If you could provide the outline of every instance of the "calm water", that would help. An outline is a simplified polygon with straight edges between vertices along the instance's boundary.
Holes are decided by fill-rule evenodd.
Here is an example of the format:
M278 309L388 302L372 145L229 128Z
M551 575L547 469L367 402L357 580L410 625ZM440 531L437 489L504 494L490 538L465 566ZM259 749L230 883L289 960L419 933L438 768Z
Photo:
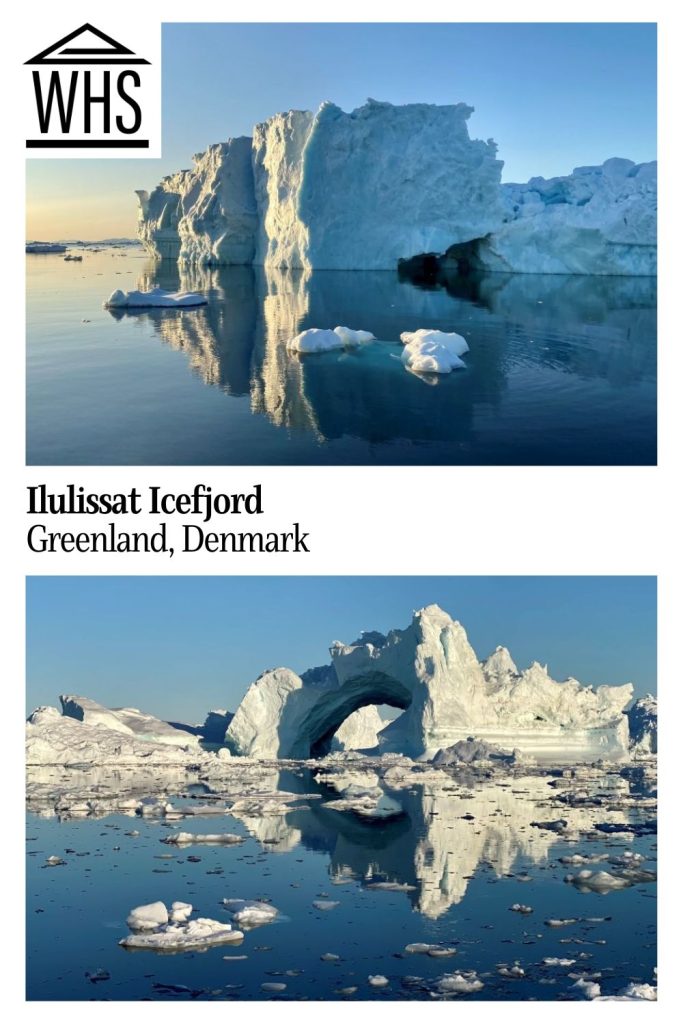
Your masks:
M242 268L180 272L174 264L154 264L133 248L86 252L82 262L64 262L61 256L27 256L28 382L27 456L29 464L291 464L295 463L596 464L653 464L656 460L656 279L494 275L478 280L466 278L429 288L400 281L394 272L289 272ZM407 372L400 361L400 332L427 326L462 333L470 344L466 370L426 381ZM161 310L114 315L101 307L112 290L157 286L203 290L209 306L187 311ZM333 327L339 324L370 330L381 340L357 352L288 356L283 343L306 327Z
M285 982L284 999L338 999L338 989L358 986L354 999L431 999L428 989L443 972L476 970L484 984L483 991L460 999L576 999L571 973L598 972L603 995L615 994L632 979L650 982L656 961L656 907L654 882L602 895L579 892L563 879L570 870L558 858L572 853L621 855L626 849L644 854L647 869L655 869L654 836L633 839L623 834L569 841L530 823L559 817L549 804L549 777L540 775L485 782L462 774L445 784L419 783L389 794L399 807L395 818L375 823L324 806L331 792L303 769L273 773L278 789L315 795L283 815L196 817L173 823L106 813L100 818L60 818L52 808L55 799L31 800L27 837L28 995L30 999L263 999L262 983ZM246 932L243 944L174 955L126 951L116 944L127 932L125 919L131 907L154 900L191 902L202 916L228 921L220 902L225 897L270 899L280 912L277 922ZM595 822L641 821L652 816L652 809L616 809L620 797L634 796L634 789L615 775L594 787L603 805L566 808L571 827L590 829ZM239 832L249 838L240 847L195 846L175 850L159 842L171 829L198 832ZM404 952L413 941L455 946L457 954L444 960ZM178 808L206 798L205 785L189 790L186 783L172 799ZM379 879L411 886L408 891L381 891L368 886ZM498 969L519 963L526 973L520 980L503 977ZM382 991L369 987L367 977L383 973L391 984ZM339 904L326 912L312 907L313 900L328 896ZM581 918L576 924L549 928L546 918ZM544 957L571 958L573 966L544 966ZM102 968L111 977L96 984L86 976ZM67 864L50 868L44 862L49 855L61 855ZM509 909L516 902L533 907L527 916ZM338 954L338 962L322 962L324 952ZM246 955L246 960L225 960L225 956Z

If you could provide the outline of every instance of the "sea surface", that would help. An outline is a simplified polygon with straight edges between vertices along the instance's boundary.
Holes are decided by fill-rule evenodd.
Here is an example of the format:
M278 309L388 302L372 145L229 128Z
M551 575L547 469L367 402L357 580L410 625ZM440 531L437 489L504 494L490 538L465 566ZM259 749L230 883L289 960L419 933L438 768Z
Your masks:
M577 978L597 979L603 995L615 995L631 981L652 983L656 959L656 884L651 881L604 894L580 891L565 878L580 869L561 863L560 858L576 854L621 858L626 851L643 855L642 867L655 871L655 836L619 830L652 818L654 812L636 772L629 781L616 773L573 785L564 805L559 771L486 779L464 769L438 781L418 773L398 790L385 787L391 816L378 820L326 806L337 793L303 766L261 776L252 787L302 795L284 814L251 809L178 821L108 811L98 794L123 795L128 781L114 772L80 773L72 799L54 795L74 778L64 769L36 769L30 791L27 833L27 977L29 1000L156 999L197 1000L432 1000L441 975L475 971L484 988L456 1000L581 1000ZM126 950L117 943L129 932L125 920L132 907L158 900L190 902L198 915L229 922L222 898L266 899L280 911L275 922L246 932L241 944L173 954ZM221 787L180 775L165 790L175 808L188 810L221 798ZM160 840L178 830L200 833L238 832L246 841L238 846L167 846ZM419 942L451 950L446 957L406 952L406 945ZM566 834L560 835L546 823L558 820L560 806ZM587 865L589 870L618 870L605 860ZM367 978L383 974L389 985L373 988ZM617 831L596 834L594 824L606 822ZM316 909L314 900L334 900L332 909ZM287 986L277 995L261 987L273 983ZM545 964L545 958L565 959L572 964ZM378 882L389 882L400 889L372 888ZM89 812L77 798L97 801ZM358 775L358 784L368 786L367 772ZM516 904L529 908L529 914L510 909ZM48 867L51 855L65 862Z
M656 278L507 275L448 277L422 284L400 279L397 272L265 271L259 268L179 269L175 263L150 261L138 247L82 250L83 261L65 262L61 255L27 255L27 457L29 464L184 464L654 464L656 460ZM407 371L401 361L400 332L425 327L459 332L468 340L467 368L445 376L419 377ZM106 311L102 305L114 289L146 289L154 285L203 291L209 305L191 310ZM307 327L329 328L339 324L373 332L379 340L359 350L301 356L286 353L285 341Z

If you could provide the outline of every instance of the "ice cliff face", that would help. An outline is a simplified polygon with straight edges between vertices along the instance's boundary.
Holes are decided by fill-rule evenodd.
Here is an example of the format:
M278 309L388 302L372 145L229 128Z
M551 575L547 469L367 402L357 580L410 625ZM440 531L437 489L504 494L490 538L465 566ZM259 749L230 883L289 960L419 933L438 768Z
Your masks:
M637 756L648 756L657 753L657 722L658 714L656 697L649 695L634 702L627 712L630 733L631 751Z
M277 115L254 130L254 166L260 226L257 262L267 266L327 269L387 269L415 253L442 251L451 244L486 235L501 221L499 186L502 163L496 159L495 143L470 139L466 124L473 109L463 104L444 106L417 104L396 106L371 100L350 114L331 103L324 103L315 115L298 112Z
M315 115L305 110L278 114L254 128L254 138L231 140L195 157L194 171L181 171L164 179L151 195L139 191L139 237L152 255L203 263L262 264L271 267L331 269L394 269L399 259L423 252L442 252L455 243L486 235L502 222L503 211L499 189L502 162L496 159L495 143L469 139L467 123L473 109L464 104L438 106L426 104L392 105L371 100L350 114L331 103L324 103Z
M138 190L138 236L151 254L158 258L170 258L203 265L243 265L253 263L257 222L250 137L241 137L211 146L203 153L194 156L194 170L184 170L165 178L150 195Z
M194 158L194 168L168 176L150 194L140 190L138 236L152 256L199 264L264 265L271 268L339 269L394 269L400 260L431 254L490 271L554 274L656 275L657 163L638 164L616 157L597 167L579 167L570 175L548 179L537 177L524 184L500 184L502 166L493 141L470 140L467 123L473 109L463 103L452 105L407 104L402 107L370 100L350 114L327 102L314 114L309 111L282 112L255 126L253 139L243 137L214 145Z
M340 724L361 706L385 703L405 710L402 715L383 729L379 737L379 751L425 756L472 737L538 757L571 761L628 756L628 722L622 711L632 695L632 686L587 688L571 678L562 684L552 680L545 668L536 662L520 673L505 649L499 648L485 663L479 663L462 626L434 604L414 614L410 627L387 634L365 634L352 644L334 643L331 649L332 665L300 676L284 667L266 672L249 688L227 731L226 740L233 753L259 757L304 757L326 753Z
M508 184L501 187L505 209L504 223L477 245L475 263L487 270L526 273L612 275L657 275L657 162L638 164L626 159L612 158L602 165L576 168L571 175L547 179L537 176L524 185Z

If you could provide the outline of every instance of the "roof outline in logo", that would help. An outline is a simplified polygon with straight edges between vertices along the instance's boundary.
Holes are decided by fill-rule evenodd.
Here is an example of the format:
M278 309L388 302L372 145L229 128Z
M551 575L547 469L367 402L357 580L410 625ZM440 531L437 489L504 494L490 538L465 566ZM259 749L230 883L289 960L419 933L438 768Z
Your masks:
M140 57L136 57L134 52L90 24L86 22L78 28L36 55L24 63L28 65L57 64L106 64L147 65L151 63ZM90 32L103 41L107 47L83 46L66 46L85 32Z

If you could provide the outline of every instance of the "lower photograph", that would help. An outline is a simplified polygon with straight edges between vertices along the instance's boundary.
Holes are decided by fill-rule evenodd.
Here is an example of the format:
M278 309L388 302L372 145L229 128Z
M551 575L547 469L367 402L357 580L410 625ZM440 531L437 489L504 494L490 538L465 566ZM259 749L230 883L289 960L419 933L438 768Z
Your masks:
M580 1001L656 999L657 695L657 579L643 576L368 576L350 577L35 576L27 578L27 896L27 996L28 1000L293 1001Z

